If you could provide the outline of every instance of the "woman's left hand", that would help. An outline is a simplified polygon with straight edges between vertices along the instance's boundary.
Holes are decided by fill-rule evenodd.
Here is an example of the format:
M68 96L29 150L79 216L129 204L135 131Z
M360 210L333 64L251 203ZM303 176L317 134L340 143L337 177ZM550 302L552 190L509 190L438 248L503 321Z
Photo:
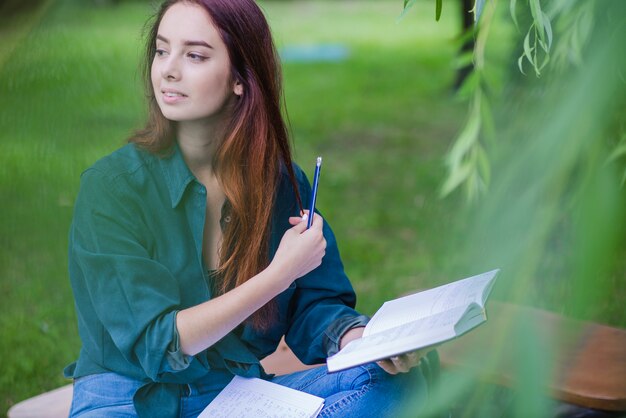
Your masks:
M388 373L394 375L400 373L405 373L414 367L419 365L422 357L428 353L433 348L429 348L425 350L419 350L392 357L388 359L378 361L377 364Z
M421 358L434 348L430 347L423 350L419 350L401 355L392 357L388 359L378 361L377 364L388 373L394 375L400 373L406 373L412 368L419 365ZM357 327L352 329L351 329L343 335L340 341L340 349L343 349L350 341L361 338L365 327Z

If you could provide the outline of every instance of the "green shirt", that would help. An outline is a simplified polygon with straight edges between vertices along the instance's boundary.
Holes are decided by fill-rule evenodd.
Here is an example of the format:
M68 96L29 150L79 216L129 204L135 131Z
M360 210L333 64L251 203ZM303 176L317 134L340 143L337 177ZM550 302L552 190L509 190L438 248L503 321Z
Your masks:
M211 278L202 258L202 247L206 210L206 189L195 178L186 165L178 147L167 157L158 157L130 144L97 162L83 173L70 231L69 270L75 301L82 347L77 361L66 368L66 376L75 378L91 374L111 371L145 381L146 385L134 396L138 413L150 415L150 408L158 407L161 415L166 407L177 408L178 385L209 378L219 387L225 386L233 375L265 376L258 361L275 350L282 335L300 360L308 364L323 362L327 356L337 351L340 337L350 328L367 321L354 310L355 295L343 269L334 235L325 221L324 228L327 250L321 266L299 279L277 297L278 315L274 325L264 333L244 324L208 349L194 356L186 356L179 349L175 318L178 311L201 303L211 298L209 282ZM270 243L270 260L274 255L283 234L290 226L287 219L300 213L288 176L283 172L274 207ZM294 165L301 196L306 208L310 197L310 185L302 171ZM221 223L223 228L229 217L222 215Z

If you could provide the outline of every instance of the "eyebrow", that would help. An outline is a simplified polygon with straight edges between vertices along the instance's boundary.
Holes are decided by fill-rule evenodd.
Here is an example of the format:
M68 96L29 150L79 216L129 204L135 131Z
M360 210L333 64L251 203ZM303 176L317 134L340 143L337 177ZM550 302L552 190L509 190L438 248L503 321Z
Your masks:
M186 46L200 46L205 47L210 49L214 49L211 45L203 41L187 40L182 43ZM157 39L169 44L170 42L167 38L161 35L157 35Z

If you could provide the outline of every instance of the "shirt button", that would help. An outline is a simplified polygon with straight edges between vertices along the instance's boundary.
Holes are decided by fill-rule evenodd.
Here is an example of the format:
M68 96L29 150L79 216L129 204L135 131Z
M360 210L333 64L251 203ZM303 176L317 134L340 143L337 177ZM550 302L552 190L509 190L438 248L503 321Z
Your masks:
M224 222L228 223L231 222L231 216L227 216L224 218Z

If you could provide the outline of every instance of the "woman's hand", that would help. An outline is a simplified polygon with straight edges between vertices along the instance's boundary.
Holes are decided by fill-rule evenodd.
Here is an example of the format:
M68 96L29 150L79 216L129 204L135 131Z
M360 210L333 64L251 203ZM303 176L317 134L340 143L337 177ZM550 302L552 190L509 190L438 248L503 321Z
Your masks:
M394 356L388 359L378 361L377 364L388 373L394 375L400 373L405 373L414 367L419 365L422 357L426 355L433 348L429 348L425 350L419 350L412 352L403 354L398 356Z
M280 276L286 278L285 287L287 287L296 279L303 276L320 265L323 257L325 255L326 243L322 230L323 226L323 219L319 215L314 213L314 218L311 227L306 230L308 211L301 217L290 217L289 222L293 227L285 232L270 266L280 272Z
M421 358L422 357L432 350L432 347L424 350L420 350L378 361L377 364L388 373L394 375L400 373L405 373L414 367L419 365ZM364 331L364 327L356 327L346 332L342 337L340 341L340 349L343 349L350 341L361 338Z

